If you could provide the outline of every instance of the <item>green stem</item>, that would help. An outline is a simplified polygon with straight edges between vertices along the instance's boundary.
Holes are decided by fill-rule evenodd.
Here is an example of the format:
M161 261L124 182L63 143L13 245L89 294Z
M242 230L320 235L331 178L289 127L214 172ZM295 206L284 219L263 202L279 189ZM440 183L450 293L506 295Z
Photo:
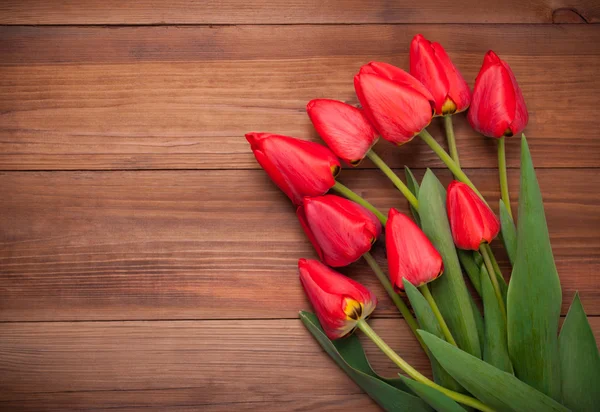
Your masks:
M392 170L372 149L367 152L366 156L387 176L398 189L406 198L413 207L418 210L418 201L407 186L404 183Z
M498 264L490 245L486 243L484 246L485 246L488 252L493 267L497 275L506 283L504 280L501 270Z
M445 115L444 118L444 123L448 144L451 157L457 166L460 168L460 163L458 153L453 126L452 119L452 115Z
M508 187L507 174L506 162L505 149L505 138L501 137L498 141L498 155L499 175L500 181L501 195L502 199L511 218L513 218L511 207Z
M427 284L425 284L421 286L420 285L419 289L429 304L436 318L447 341L453 345L458 346L449 329L429 289Z
M374 213L381 223L385 226L388 218L384 215L370 203L362 197L350 189L339 182L336 182L332 189L336 191L345 197L359 204Z
M450 390L439 385L429 379L414 368L402 358L379 337L373 329L368 324L365 320L362 319L357 322L357 327L387 356L403 371L414 380L433 388L444 394L452 399L465 405L470 406L485 412L492 412L495 411L478 400L469 396Z
M501 311L506 324L507 318L506 309L502 295L500 290L496 273L492 264L488 250L485 246L485 244L482 244L479 249L482 255L486 268L494 289L498 302Z
M455 176L458 180L468 185L483 201L487 203L481 194L468 177L456 163L452 159L450 156L429 133L427 130L423 129L419 134L419 135L430 147L438 156L450 170Z
M367 262L394 303L406 321L411 330L425 351L426 350L426 346L417 332L418 325L406 304L402 299L395 291L387 275L383 271L379 265L370 253L366 252L363 257Z

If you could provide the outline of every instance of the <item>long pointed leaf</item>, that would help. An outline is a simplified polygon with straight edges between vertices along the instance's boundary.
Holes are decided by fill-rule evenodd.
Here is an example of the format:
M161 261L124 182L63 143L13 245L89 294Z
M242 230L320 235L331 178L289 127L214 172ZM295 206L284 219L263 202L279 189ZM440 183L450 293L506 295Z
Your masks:
M432 293L459 347L480 358L481 350L475 317L470 300L470 296L465 283L450 229L445 207L446 191L432 171L428 169L422 181L418 198L422 229L442 256L444 267L443 275L431 283Z
M541 194L526 139L523 134L521 152L521 183L519 201L517 240L517 251L507 297L507 314L508 348L516 376L523 381L559 401L561 400L560 364L558 349L558 326L562 296L559 279L554 260L548 232Z
M459 258L461 264L468 276L473 286L479 295L481 296L480 266L483 262L481 255L477 252L470 251L466 250L457 249L457 254ZM480 261L478 262L476 261L476 257L479 257Z
M301 311L299 315L302 322L321 346L346 374L377 403L386 411L412 412L410 411L428 412L432 411L431 407L421 399L408 392L408 388L401 379L385 379L377 375L370 366L358 338L354 335L347 338L335 341L329 340L324 333L315 315L309 312Z
M399 375L403 381L410 389L424 400L437 411L442 412L466 412L466 410L456 402L441 392L426 385L403 376Z
M511 264L514 264L515 259L516 255L517 245L517 233L516 228L514 222L507 209L506 206L502 200L500 200L499 205L501 228L502 241L503 241L506 250Z
M485 340L483 356L484 361L504 371L513 374L512 364L509 357L507 345L507 337L506 324L495 294L494 289L485 266L481 266L482 295L484 307L485 325Z
M405 168L405 174L407 182L406 184L409 189L414 196L418 199L419 189L419 184L412 172L406 165ZM410 209L414 219L418 226L421 226L420 218L417 210L410 204Z
M428 347L444 368L449 373L471 393L480 400L489 406L499 411L538 411L542 412L555 411L569 411L564 406L516 378L515 376L500 370L489 364L463 351L427 332L420 330L418 331Z
M404 278L404 288L415 314L420 328L429 332L443 339L444 336L438 321L433 312L430 305L417 288ZM430 359L435 382L449 389L461 392L466 392L439 364L435 358L430 353L426 353Z
M559 348L561 364L563 404L575 411L597 411L600 407L600 356L595 339L578 294L576 293L561 330L559 338Z

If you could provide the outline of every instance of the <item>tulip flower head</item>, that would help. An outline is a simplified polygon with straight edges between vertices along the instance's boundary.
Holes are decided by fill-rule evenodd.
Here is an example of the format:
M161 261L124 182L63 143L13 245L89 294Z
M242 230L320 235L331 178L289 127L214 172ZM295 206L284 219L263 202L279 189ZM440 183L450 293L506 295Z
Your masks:
M475 82L471 106L468 115L468 120L474 129L485 136L498 138L520 134L528 124L528 113L523 96L515 77L509 65L498 57L491 49L486 54L480 71Z
M339 101L327 99L313 99L307 105L307 112L316 130L322 138L336 155L352 166L358 165L378 139L378 135L363 112L363 111L355 107Z
M335 179L341 168L340 162L331 150L320 144L286 136L268 133L249 133L245 135L258 162L277 186L290 198L295 205L301 204L304 196L318 196L327 192L335 183Z
M298 263L299 275L303 287L328 338L332 340L338 339L348 335L354 330L358 321L365 319L374 311L377 302L375 296L369 289L347 277L333 270L317 260L300 259Z
M441 275L443 271L443 262L441 256L420 228L406 215L392 208L389 212L386 228L386 246L390 279L396 291L404 291L403 278L417 287L432 281Z
M442 46L438 43L429 41L419 33L412 39L410 50L410 73L424 85L431 93L435 101L435 115L446 115L464 111L468 108L471 101L471 92L466 82L451 60Z
M448 186L446 205L453 238L455 243L459 248L469 250L478 250L481 244L485 242L489 243L498 235L500 228L500 224L499 220L492 211L474 191L467 185L461 182L454 181Z
M375 215L365 208L347 199L332 194L304 199L304 204L297 208L297 215L304 230L322 261L329 266L336 267L346 266L354 262L371 249L372 245L380 234L382 229L381 224Z
M383 138L395 144L400 145L408 142L431 122L435 106L435 100L427 88L410 74L394 66L384 63L372 62L361 67L360 71L354 78L355 91L367 117Z

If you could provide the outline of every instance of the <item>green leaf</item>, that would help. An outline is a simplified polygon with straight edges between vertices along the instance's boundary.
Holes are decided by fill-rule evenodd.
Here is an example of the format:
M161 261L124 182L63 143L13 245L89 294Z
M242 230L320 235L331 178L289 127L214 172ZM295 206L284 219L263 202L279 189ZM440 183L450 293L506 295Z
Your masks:
M500 370L489 364L463 351L427 332L420 330L418 331L428 347L444 368L450 374L471 393L481 401L496 410L501 411L569 411L564 407L554 400L521 381L513 375Z
M521 380L559 401L561 400L560 363L558 349L558 327L562 297L561 288L554 260L548 232L541 194L526 139L523 134L521 152L521 183L519 201L517 240L517 250L507 297L507 316L508 348L516 376Z
M366 357L363 349L358 339L355 335L336 341L329 340L323 331L316 316L309 312L301 311L299 315L302 322L321 346L346 374L363 390L386 411L416 411L431 412L432 410L426 402L410 393L408 388L401 379L385 379L376 374L372 369Z
M511 264L514 264L516 254L517 246L517 233L516 228L514 222L507 209L506 206L502 200L500 200L499 205L501 228L501 236Z
M405 291L416 316L420 328L429 332L443 339L445 338L438 321L433 312L430 305L418 289L405 279L403 280ZM426 353L430 359L432 370L435 382L449 389L460 392L465 392L464 388L444 370L430 353Z
M477 252L467 250L457 249L457 254L459 258L461 264L477 292L481 297L480 267L483 261L481 255ZM475 260L478 255L480 261L479 263Z
M484 361L504 371L513 374L512 364L508 354L506 324L492 284L485 266L481 266L482 295L484 308L485 322L485 339L483 355Z
M480 344L481 352L483 355L483 351L485 342L485 326L484 319L480 310L477 306L474 299L470 293L469 295L470 301L474 316L475 320Z
M578 294L576 293L561 330L559 338L559 349L561 365L563 403L574 411L596 411L600 406L600 356L595 339Z
M403 381L413 392L419 396L432 407L437 411L444 412L466 412L466 410L453 400L441 392L424 384L408 378L402 375L399 375Z
M411 193L418 199L419 193L419 184L412 172L406 165L405 167L405 174L407 182L406 184ZM421 223L418 211L411 205L409 203L410 209L414 219L418 226L421 226Z
M422 229L442 256L444 267L444 274L434 281L430 283L433 295L443 316L460 348L477 357L481 358L481 349L474 312L463 276L450 229L445 207L446 199L446 191L432 171L428 169L422 181L418 198Z

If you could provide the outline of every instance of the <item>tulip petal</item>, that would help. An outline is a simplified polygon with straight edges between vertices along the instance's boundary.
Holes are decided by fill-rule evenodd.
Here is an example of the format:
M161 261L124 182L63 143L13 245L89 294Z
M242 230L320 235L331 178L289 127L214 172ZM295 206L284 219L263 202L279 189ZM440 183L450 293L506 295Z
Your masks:
M276 185L297 205L301 204L304 196L317 196L326 193L335 183L334 172L340 168L340 163L336 156L326 147L320 144L291 137L267 133L247 133L246 137L259 163Z
M448 78L445 69L441 64L436 55L436 51L432 47L431 43L421 35L417 35L412 39L410 51L410 73L426 87L431 93L435 102L435 110L438 115L442 114L442 107L448 96L448 92L450 87Z
M330 339L337 339L348 335L356 326L357 321L368 317L376 307L376 298L369 289L347 277L335 271L318 261L314 260L300 259L298 263L299 276L303 287L325 331ZM349 304L354 310L348 311ZM357 316L349 316L353 313Z
M392 208L389 212L386 228L386 245L388 257L388 263L390 278L396 290L404 290L403 278L417 287L432 281L438 277L443 270L442 258L438 252L418 226L407 216Z
M306 227L305 231L318 252L323 262L333 267L345 266L361 258L363 254L369 251L381 232L381 224L375 215L363 207L347 199L332 195L325 195L312 198L305 198L303 206L303 216Z
M428 125L431 120L431 108L429 100L412 87L402 87L390 80L371 74L360 74L358 80L363 98L360 102L370 114L376 128L385 139L396 144L402 144L408 142L419 132Z
M352 166L356 166L365 156L378 139L378 135L363 112L363 111L340 101L325 99L313 99L307 105L307 112L315 128L319 134L335 154Z

